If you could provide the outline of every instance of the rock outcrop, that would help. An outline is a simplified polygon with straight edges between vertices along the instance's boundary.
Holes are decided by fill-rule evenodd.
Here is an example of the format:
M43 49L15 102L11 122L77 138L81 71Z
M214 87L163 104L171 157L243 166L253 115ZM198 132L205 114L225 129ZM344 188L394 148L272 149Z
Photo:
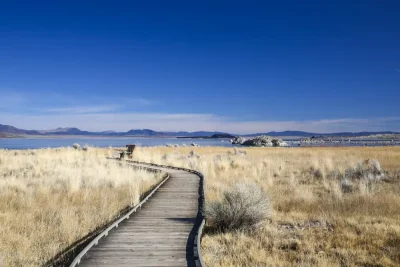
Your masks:
M260 147L274 147L287 146L288 144L281 139L275 139L277 138L272 139L271 137L263 135L252 138L248 139L238 136L231 140L232 145L233 144L237 144L245 146Z
M288 144L281 139L272 139L272 143L274 147L279 147L288 146Z
M254 137L256 138L249 139L242 143L242 145L246 146L263 147L272 147L273 145L272 140L270 137L262 135L263 136Z
M240 144L240 145L244 143L246 140L246 139L240 136L238 136L233 139L231 141L232 144Z

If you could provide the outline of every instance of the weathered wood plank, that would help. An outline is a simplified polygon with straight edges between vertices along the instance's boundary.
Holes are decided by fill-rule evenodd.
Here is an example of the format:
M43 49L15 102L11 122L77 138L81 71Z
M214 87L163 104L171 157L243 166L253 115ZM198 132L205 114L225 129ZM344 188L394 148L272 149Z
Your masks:
M161 266L195 266L195 259L193 253L193 240L195 236L194 228L198 211L198 206L200 179L197 175L185 171L177 170L172 170L165 168L156 168L168 172L171 176L167 182L149 199L147 203L127 220L123 222L106 237L100 240L97 246L93 247L82 260L79 266L146 266L150 267Z

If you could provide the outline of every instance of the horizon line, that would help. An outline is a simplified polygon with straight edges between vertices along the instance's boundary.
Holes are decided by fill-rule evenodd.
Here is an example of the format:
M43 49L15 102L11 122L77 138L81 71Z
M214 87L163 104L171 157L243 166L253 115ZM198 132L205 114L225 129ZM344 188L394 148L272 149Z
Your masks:
M95 131L85 130L81 128L77 127L58 127L47 130L37 129L25 129L14 126L13 125L3 124L0 123L0 125L5 126L13 127L19 130L29 131L46 132L43 134L51 134L51 131L54 131L58 129L76 129L82 132L95 133L99 134L107 132L120 133L126 133L130 131L143 131L147 130L159 133L177 133L181 132L188 133L204 132L215 133L220 133L240 136L247 135L258 135L274 133L296 132L320 135L334 134L347 133L353 133L351 134L360 133L388 133L399 134L399 132L392 130L384 130L370 131L366 130L356 131L340 131L324 132L320 132L297 130L288 130L276 131L276 130L261 132L256 132L240 134L230 132L226 131L212 130L197 130L193 131L181 130L175 130L173 131L169 130L163 131L165 130L155 130L148 128L133 128L125 131L107 130L99 130ZM79 135L78 133L74 135Z

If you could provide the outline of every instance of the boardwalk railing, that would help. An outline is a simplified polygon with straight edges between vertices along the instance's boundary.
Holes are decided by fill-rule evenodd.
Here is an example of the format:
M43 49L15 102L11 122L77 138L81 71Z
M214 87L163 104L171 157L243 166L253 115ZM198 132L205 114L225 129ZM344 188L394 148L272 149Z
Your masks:
M127 163L131 162L137 164L150 166L150 167L142 167L149 170L158 170L151 167L151 166L165 168L170 169L181 170L193 173L200 177L199 196L199 202L197 219L199 224L196 237L193 245L194 249L194 254L197 259L196 264L197 266L204 267L205 266L204 262L202 258L201 249L201 238L203 234L203 230L205 223L204 208L205 202L204 181L204 177L201 173L194 170L183 168L170 166L151 163L142 162L130 160L126 160ZM170 173L169 175L167 171L167 176L137 205L130 210L127 214L118 219L108 227L89 243L75 258L69 267L74 267L78 265L83 257L85 256L90 249L98 244L100 239L108 235L108 234L112 229L117 228L120 223L125 220L129 219L132 214L142 207L157 190L170 178Z

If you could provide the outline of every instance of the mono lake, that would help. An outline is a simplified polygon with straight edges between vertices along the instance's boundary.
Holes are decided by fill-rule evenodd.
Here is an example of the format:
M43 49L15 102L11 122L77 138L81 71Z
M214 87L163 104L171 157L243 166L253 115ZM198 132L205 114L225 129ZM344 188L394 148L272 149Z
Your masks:
M163 146L169 144L173 145L176 144L180 146L185 145L189 146L193 143L203 146L223 146L232 147L229 140L219 139L198 139L164 138L110 138L88 137L73 137L69 138L0 138L0 148L7 149L26 149L49 148L65 147L72 146L75 142L82 146L86 144L90 146L99 147L125 147L126 144L134 144L145 147L154 146Z
M117 138L105 137L75 137L67 138L48 137L44 138L0 138L0 148L5 149L31 149L46 148L71 147L75 142L82 146L86 144L95 147L125 147L126 144L134 144L146 147L156 146L175 145L181 146L184 145L189 146L193 143L203 146L233 147L234 145L231 144L228 139L203 139L181 138L157 138L135 137L121 137ZM364 140L338 141L319 143L302 143L298 140L286 140L289 147L303 147L316 146L320 147L341 146L400 146L400 141L370 140Z

